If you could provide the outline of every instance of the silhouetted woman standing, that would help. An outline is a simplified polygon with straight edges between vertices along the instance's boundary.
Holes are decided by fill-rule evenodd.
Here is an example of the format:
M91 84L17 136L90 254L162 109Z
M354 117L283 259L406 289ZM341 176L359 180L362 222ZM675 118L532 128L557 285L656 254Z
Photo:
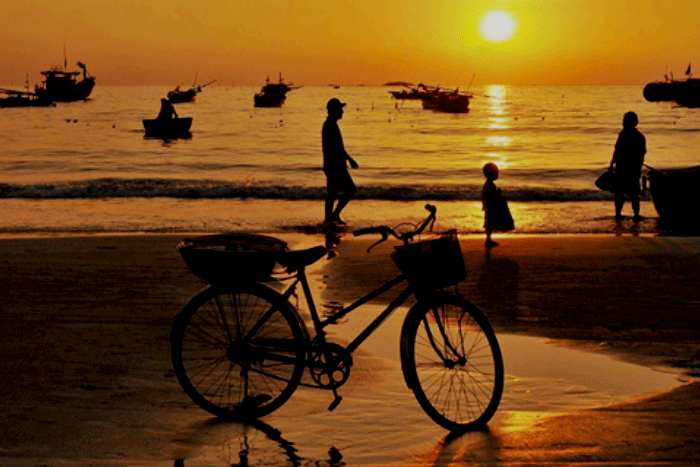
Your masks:
M618 136L610 166L610 170L616 174L615 206L616 219L621 219L621 213L625 200L625 195L630 196L635 221L642 219L639 214L640 206L639 200L641 171L646 153L646 139L637 128L638 118L635 112L626 112L623 118L623 127Z

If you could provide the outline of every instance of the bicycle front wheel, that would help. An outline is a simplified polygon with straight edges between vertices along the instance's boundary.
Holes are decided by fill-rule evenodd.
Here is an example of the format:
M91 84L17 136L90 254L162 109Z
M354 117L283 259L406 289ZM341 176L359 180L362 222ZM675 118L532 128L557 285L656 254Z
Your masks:
M223 287L210 286L193 297L176 318L171 334L171 355L175 373L184 390L200 407L217 416L230 419L257 418L276 410L289 398L300 382L305 367L306 335L303 322L296 311L273 289L257 282Z
M492 418L498 407L503 392L504 376L503 360L500 348L492 327L481 311L464 298L446 293L436 293L432 298L416 303L409 312L404 323L401 336L401 358L405 379L423 409L438 424L451 431L463 431L482 427Z

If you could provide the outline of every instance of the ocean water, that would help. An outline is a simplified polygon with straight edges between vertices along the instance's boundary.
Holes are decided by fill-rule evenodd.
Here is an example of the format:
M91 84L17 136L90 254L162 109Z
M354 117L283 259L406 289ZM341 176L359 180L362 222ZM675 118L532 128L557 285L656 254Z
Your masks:
M494 161L502 171L497 183L509 201L518 233L655 233L657 216L649 197L642 200L642 223L614 223L612 196L595 188L593 181L608 165L624 111L636 111L648 145L647 164L659 169L699 164L700 110L644 101L641 86L475 86L469 114L443 114L422 109L419 101L395 101L383 86L307 86L291 91L283 108L254 109L253 95L260 87L207 86L194 102L176 105L179 115L193 117L192 138L169 141L145 138L141 121L156 116L160 100L172 86L103 86L98 83L89 102L64 103L50 108L0 109L0 234L229 231L313 231L322 219L325 181L321 165L320 131L328 98L337 97L348 104L340 125L347 150L361 166L351 172L359 191L342 215L352 227L413 222L422 219L426 202L438 206L438 226L466 233L481 233L483 221L479 196L483 178L481 166ZM622 213L632 216L629 203Z

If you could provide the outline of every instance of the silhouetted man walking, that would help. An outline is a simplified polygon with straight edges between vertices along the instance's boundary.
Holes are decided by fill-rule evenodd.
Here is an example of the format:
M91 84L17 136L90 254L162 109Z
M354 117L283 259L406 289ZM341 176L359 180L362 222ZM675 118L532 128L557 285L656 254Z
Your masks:
M341 224L346 224L340 218L340 213L354 195L356 191L356 187L348 171L347 164L348 161L353 169L359 167L355 161L345 150L339 127L337 122L342 118L345 103L341 103L337 98L331 98L327 104L328 117L323 125L322 132L323 164L324 170L327 180L327 194L325 202L325 222L335 222ZM338 201L334 208L336 198Z

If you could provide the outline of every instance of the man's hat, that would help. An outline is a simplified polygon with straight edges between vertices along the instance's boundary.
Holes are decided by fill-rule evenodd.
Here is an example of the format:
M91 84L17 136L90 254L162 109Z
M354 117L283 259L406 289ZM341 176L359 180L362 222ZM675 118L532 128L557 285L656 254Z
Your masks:
M329 110L333 108L340 108L342 109L345 105L346 107L346 103L342 103L338 98L333 98L328 101L327 105L327 109Z

